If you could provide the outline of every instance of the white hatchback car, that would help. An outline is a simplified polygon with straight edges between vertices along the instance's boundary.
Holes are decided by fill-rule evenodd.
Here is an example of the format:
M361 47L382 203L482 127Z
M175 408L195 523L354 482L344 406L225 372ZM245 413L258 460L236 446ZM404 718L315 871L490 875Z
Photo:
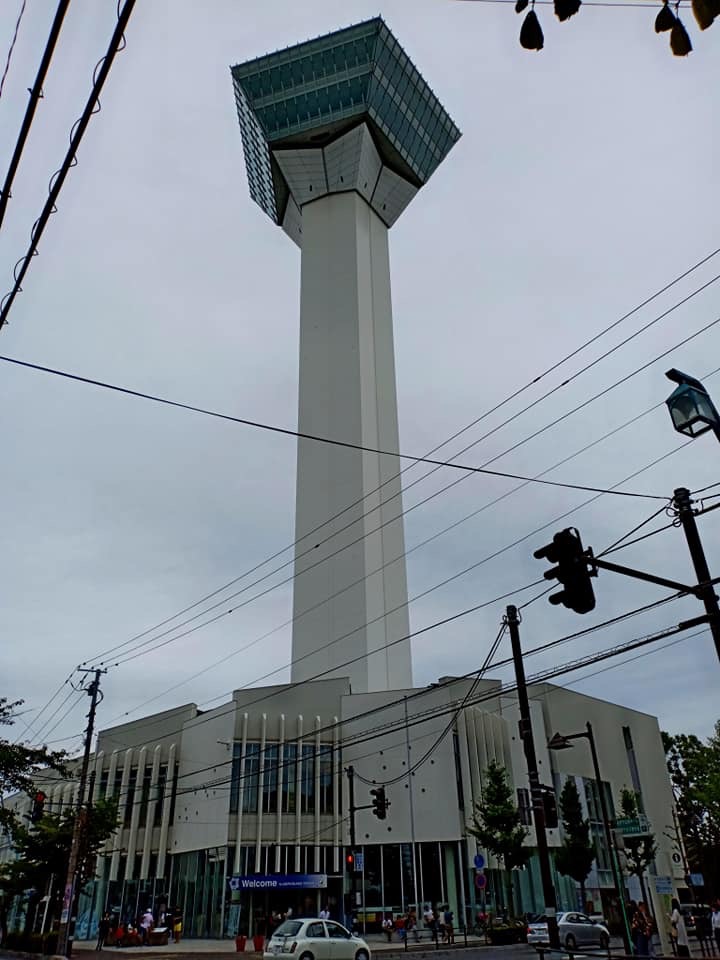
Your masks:
M287 919L273 933L271 938L267 941L264 954L264 960L278 960L283 957L291 957L295 960L371 960L371 952L367 944L363 939L352 934L343 926L333 921L313 918L309 919Z
M610 935L607 927L584 914L576 912L557 913L561 947L571 950L581 946L594 945L606 949L610 942ZM547 944L549 940L547 923L541 919L529 923L527 931L527 941L529 945L540 944Z

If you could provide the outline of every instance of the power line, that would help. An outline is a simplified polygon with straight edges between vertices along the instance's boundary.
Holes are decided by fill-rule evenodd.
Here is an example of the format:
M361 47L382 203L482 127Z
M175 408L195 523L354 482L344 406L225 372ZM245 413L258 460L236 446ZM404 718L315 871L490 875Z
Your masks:
M154 395L71 373L5 356L0 356L0 360L23 367L124 394L258 429L287 436L378 455L454 469L469 473L474 473L538 483L551 486L588 492L610 492L620 496L665 500L665 496L626 491L610 491L602 488L585 485L530 478L516 474L451 462L396 452L293 430L262 422L239 417Z
M16 296L22 290L22 282L33 258L37 253L37 247L49 219L56 209L56 203L70 168L77 163L76 153L91 118L100 108L99 96L109 73L116 54L125 47L124 32L136 0L125 0L122 8L118 13L118 19L106 53L96 66L93 76L93 87L82 114L72 128L69 147L61 166L51 179L48 198L31 231L31 240L27 252L16 264L14 286L0 303L0 329L2 329Z
M427 456L431 455L461 435L491 414L499 409L537 383L570 359L577 355L654 300L720 253L720 248L717 248L685 270L671 281L654 293L646 298L618 319L604 328L592 337L546 369L540 374L513 392L504 399L462 428L445 441L431 449ZM302 540L310 537L319 531L325 526L333 522L354 507L359 505L370 496L380 491L387 484L395 480L408 470L412 469L415 464L410 464L382 483L375 489L347 506L337 513L296 540L287 547L283 548L235 578L169 617L125 641L96 655L97 659L131 644L137 640L162 627L210 599L225 591L236 583L245 578L279 557L288 550L298 545ZM364 512L361 517L344 526L339 530L335 531L317 544L294 559L290 560L232 596L236 596L260 582L279 570L292 564L298 559L303 557L353 525L370 514L388 503L398 495L398 493L384 500L376 507ZM582 370L566 380L525 408L496 428L491 433L518 417L561 387L565 386L582 373L627 342L626 340L604 354ZM400 513L397 519L407 513L436 496L441 494L466 478L462 478L448 485L428 498ZM687 298L685 298L637 332L641 332L686 302ZM405 493L415 485L434 473L439 468L435 467L405 488ZM458 456L491 434L487 434L454 456ZM690 296L693 296L702 291L705 287L701 287ZM539 477L544 476L550 469L542 472ZM375 529L381 529L384 523ZM342 549L345 549L353 544L351 543ZM179 629L177 623L173 629ZM353 543L360 542L356 539ZM338 551L330 556L335 556ZM231 598L226 598L223 603ZM90 662L87 659L84 663Z
M9 48L3 73L0 79L0 97L1 97L6 79L9 69L17 39L20 26L25 12L27 0L22 0L20 10L16 22L12 39Z
M38 101L43 97L43 87L61 28L70 0L59 0L58 5L34 83L29 90L30 97L2 189L0 193L0 228L2 224L10 197L13 183L33 120ZM0 83L0 94L2 88Z

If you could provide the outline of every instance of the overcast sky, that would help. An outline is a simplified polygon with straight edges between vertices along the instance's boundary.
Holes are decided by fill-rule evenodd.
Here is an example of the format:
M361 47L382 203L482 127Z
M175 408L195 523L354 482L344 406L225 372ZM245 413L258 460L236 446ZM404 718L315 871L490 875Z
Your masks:
M538 7L547 38L544 52L528 54L516 42L521 22L510 5L430 0L343 3L266 0L139 1L102 99L0 341L0 353L291 428L296 427L300 253L249 199L229 65L379 13L384 17L463 132L463 138L390 232L401 448L421 455L529 381L720 245L718 136L713 93L718 84L720 25L700 36L682 4L696 50L686 61L671 57L666 36L653 34L654 9L583 8L570 23L557 24L548 6ZM217 421L0 363L2 693L38 711L77 664L141 633L293 542L295 440ZM533 484L409 554L409 595L416 596L576 506L570 516L410 605L413 630L541 577L544 566L531 557L555 530L572 522L597 553L662 506L659 501L605 496L584 507L588 494ZM198 677L193 676L291 618L291 589L286 584L216 623L109 672L99 724L192 700L202 705L277 670L272 681L287 680L291 635L288 626ZM0 285L5 292L89 90L92 71L114 27L114 3L75 0L66 19L0 237ZM706 633L591 677L588 669L564 680L579 690L658 715L663 728L707 735L718 716L720 668ZM499 469L534 476L667 396L666 368L676 366L702 377L720 365L720 324L494 464ZM720 281L464 455L463 462L482 464L720 316ZM610 487L682 443L661 407L550 474L556 480ZM415 684L478 667L499 626L505 601L413 641ZM720 255L443 451L449 457L720 273ZM602 573L596 582L597 610L583 618L539 600L524 613L523 642L532 647L665 596L666 590ZM54 11L52 0L29 0L0 105L0 158L4 175ZM514 482L474 475L406 517L408 549L510 489ZM698 489L719 479L720 448L708 435L624 484L627 490L669 496L677 485ZM697 601L687 598L527 661L530 673L606 648L703 612ZM686 581L692 573L682 534L674 528L619 553L615 559ZM77 746L88 698L65 699L67 687L26 735ZM699 520L712 571L720 573L720 513ZM406 508L457 477L442 470L406 493ZM0 5L0 54L3 64L20 2ZM707 381L720 399L720 374Z

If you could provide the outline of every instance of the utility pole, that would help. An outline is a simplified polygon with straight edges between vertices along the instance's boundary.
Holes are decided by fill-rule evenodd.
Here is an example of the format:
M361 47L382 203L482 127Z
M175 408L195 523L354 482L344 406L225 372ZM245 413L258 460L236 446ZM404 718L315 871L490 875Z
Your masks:
M57 955L71 957L74 929L71 934L71 925L76 914L79 891L76 881L87 819L87 810L84 804L92 739L94 731L96 709L101 698L100 689L100 676L108 671L98 669L92 670L86 669L79 672L95 675L85 690L91 698L91 705L87 716L88 722L85 733L84 750L79 779L77 809L75 819L60 924L58 932Z
M506 622L510 633L520 713L520 733L527 763L537 844L544 903L544 912L547 920L549 944L552 949L560 949L559 930L556 917L557 905L555 890L553 885L546 829L544 802L540 784L530 713L530 708L520 640L518 610L513 604L506 607Z
M699 587L698 593L704 604L715 645L718 658L720 660L720 609L713 585L710 583L711 577L692 507L689 489L685 488L677 488L674 492L674 504L687 541L695 572L698 579Z

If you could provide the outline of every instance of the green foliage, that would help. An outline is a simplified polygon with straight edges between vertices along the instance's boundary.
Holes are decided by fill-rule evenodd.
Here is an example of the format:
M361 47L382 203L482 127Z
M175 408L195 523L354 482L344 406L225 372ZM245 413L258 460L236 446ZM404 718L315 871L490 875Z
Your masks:
M468 832L477 839L483 848L502 862L505 867L508 899L508 906L511 907L511 878L510 871L515 868L524 868L532 852L523 844L529 833L522 825L511 787L505 769L492 761L484 774L482 800L476 805L472 821L468 826Z
M50 875L64 879L67 872L75 818L75 810L67 810L61 815L47 814L34 827L17 826L13 831L13 842L18 855L16 860L4 864L0 869L0 884L7 895L18 895L30 889L43 893ZM95 855L117 828L117 802L111 799L98 801L91 809L82 811L84 823L80 862L79 882L82 886L93 874Z
M506 869L523 868L529 859L530 850L522 845L529 833L521 824L520 818L508 780L506 770L493 761L485 771L483 797L474 810L472 823L468 827L470 833L477 838L481 846L503 863Z
M43 748L32 748L0 738L0 797L17 792L33 794L36 788L35 783L38 776L49 769L63 773L67 755L63 752L52 752ZM20 700L12 702L5 698L0 698L0 726L9 726L15 722L17 708L24 702ZM12 831L18 826L17 819L12 810L0 805L0 828Z
M654 861L657 851L654 835L642 837L625 836L624 841L628 872L640 878L643 889L643 895L645 899L643 878L646 870ZM620 797L620 808L623 818L637 818L640 812L636 793L628 788L623 788Z
M560 809L563 823L563 836L562 845L555 855L555 864L560 873L570 877L580 885L583 907L586 899L585 892L585 882L591 870L595 855L595 849L590 837L590 828L589 821L583 818L579 793L574 778L568 778L565 782L559 800Z
M714 735L704 742L694 735L681 734L674 736L663 733L663 740L669 772L676 800L678 820L686 846L687 856L694 871L704 874L706 885L711 889L720 890L720 720L715 725Z

